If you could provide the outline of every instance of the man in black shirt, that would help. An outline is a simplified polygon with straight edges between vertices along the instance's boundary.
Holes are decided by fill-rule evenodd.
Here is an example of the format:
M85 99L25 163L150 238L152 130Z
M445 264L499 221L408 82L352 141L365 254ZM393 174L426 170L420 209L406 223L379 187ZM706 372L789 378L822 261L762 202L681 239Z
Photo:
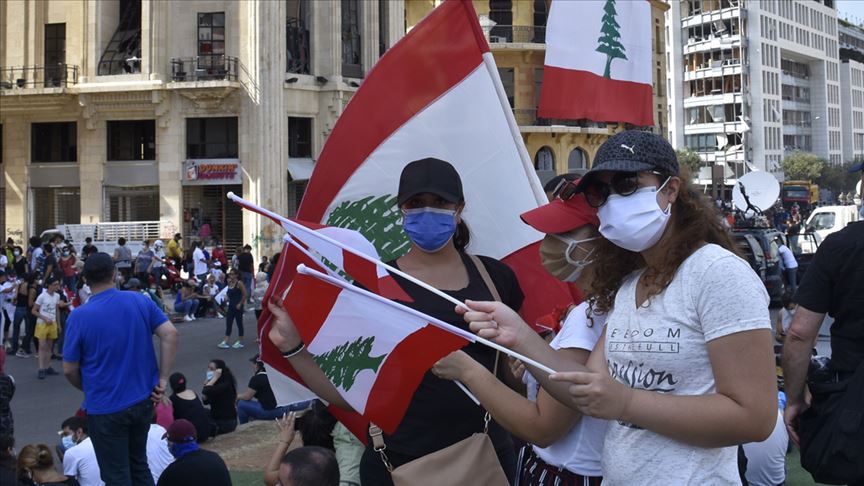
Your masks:
M232 482L226 465L219 455L211 451L200 449L197 442L196 429L192 423L184 419L179 419L172 423L165 435L170 450L175 459L163 472L158 481L158 486L185 486L198 484L212 486L231 486Z
M798 307L786 339L783 352L783 367L787 405L784 418L791 437L797 444L798 438L795 427L798 418L808 407L804 400L804 387L812 348L826 312L835 319L831 327L831 341L832 355L830 367L840 380L850 377L864 360L864 222L856 222L827 237L818 249L794 297Z

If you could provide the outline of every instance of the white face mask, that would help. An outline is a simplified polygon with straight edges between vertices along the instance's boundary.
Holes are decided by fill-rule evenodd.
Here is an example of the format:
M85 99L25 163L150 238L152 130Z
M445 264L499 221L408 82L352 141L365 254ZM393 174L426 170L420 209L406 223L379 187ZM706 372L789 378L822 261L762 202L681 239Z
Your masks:
M631 195L625 196L614 194L609 196L606 203L598 209L598 216L601 224L599 230L603 236L617 246L635 252L641 252L655 245L662 236L671 215L671 202L664 211L660 208L657 199L657 194L665 185L668 179L659 188L649 187L639 189Z

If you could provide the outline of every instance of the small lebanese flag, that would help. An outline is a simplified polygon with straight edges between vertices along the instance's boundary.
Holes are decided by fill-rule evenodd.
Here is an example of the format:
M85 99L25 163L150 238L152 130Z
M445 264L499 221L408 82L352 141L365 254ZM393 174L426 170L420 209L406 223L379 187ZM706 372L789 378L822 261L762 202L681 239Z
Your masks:
M408 302L413 301L383 267L376 263L381 261L376 248L362 233L352 229L326 226L320 224L285 218L229 192L228 197L244 208L265 216L280 224L293 241L301 245L303 250L311 251L316 259L324 266L356 281L371 291L392 299ZM303 261L292 262L289 272L293 270L293 266Z
M401 171L408 162L432 156L453 163L462 180L466 202L464 217L472 235L468 252L499 259L514 269L526 298L520 311L529 324L555 307L573 303L565 285L547 274L540 263L538 248L543 235L521 221L520 214L547 202L509 105L492 56L471 1L444 0L378 61L337 121L317 162L297 216L306 221L356 229L374 244L384 262L401 257L411 246L402 228L402 216L395 204Z
M267 336L274 321L268 305L272 296L278 296L284 299L288 289L296 273L295 265L299 262L311 268L316 268L317 263L309 258L291 243L285 243L270 283L263 299L261 316L258 321L261 359L265 364L273 393L278 405L283 406L318 398L313 392L306 387L302 379ZM327 410L342 423L360 440L365 443L368 426L368 420L358 413L344 410L331 405ZM317 267L323 272L323 267Z
M295 276L286 301L286 308L295 324L308 351L324 373L354 410L389 434L393 433L401 421L413 395L426 373L434 363L474 340L467 332L456 328L461 334L450 332L432 324L433 319L419 312L350 285L340 279L314 273L302 267Z
M639 126L653 126L651 7L649 0L553 0L547 22L545 66L538 113L540 117L556 119L585 119L603 122L626 122Z

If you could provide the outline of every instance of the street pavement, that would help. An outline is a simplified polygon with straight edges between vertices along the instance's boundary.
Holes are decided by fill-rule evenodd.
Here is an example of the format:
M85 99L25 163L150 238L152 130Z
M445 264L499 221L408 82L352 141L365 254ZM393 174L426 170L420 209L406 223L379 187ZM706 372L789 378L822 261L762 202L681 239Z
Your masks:
M44 380L37 380L37 358L19 358L7 355L7 372L15 378L16 392L11 404L15 423L16 449L32 443L46 443L53 447L58 441L57 433L63 420L73 415L81 404L83 393L73 387L62 375L62 362L52 360L52 365L61 376L49 376ZM234 374L238 382L238 392L244 390L253 372L249 360L257 351L254 313L250 311L244 315L245 341L246 347L242 349L221 349L216 346L224 336L225 327L224 319L200 319L175 325L179 332L178 350L172 371L182 372L187 378L188 382L199 394L204 382L208 362L212 359L223 359ZM158 345L158 339L154 339L154 345Z
M17 390L12 402L16 433L16 447L19 451L24 445L39 442L54 445L58 440L57 432L63 420L73 415L82 402L83 394L66 381L63 376L50 376L43 380L37 380L37 362L35 358L19 358L7 356L7 372L15 378ZM205 380L207 364L211 359L222 358L234 373L238 383L238 391L244 390L252 373L252 369L249 360L256 353L254 312L247 312L244 316L246 335L246 347L241 350L216 348L224 335L224 319L201 319L176 325L179 332L178 351L172 371L180 371L186 376L188 381L199 394ZM826 336L820 336L817 346L818 353L830 355L830 346ZM62 362L55 361L51 364L61 374ZM772 323L776 318L778 309L771 309ZM158 340L154 338L154 344L158 345Z

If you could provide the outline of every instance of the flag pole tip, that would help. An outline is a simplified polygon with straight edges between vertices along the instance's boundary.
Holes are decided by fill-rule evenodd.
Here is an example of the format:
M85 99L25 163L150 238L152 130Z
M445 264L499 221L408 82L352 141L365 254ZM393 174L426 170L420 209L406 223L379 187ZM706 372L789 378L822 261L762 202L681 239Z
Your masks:
M230 191L227 193L227 197L230 199L233 199L236 195L232 192L234 191Z
M301 263L299 264L298 264L296 269L298 273L303 274L308 274L308 268L305 264Z

